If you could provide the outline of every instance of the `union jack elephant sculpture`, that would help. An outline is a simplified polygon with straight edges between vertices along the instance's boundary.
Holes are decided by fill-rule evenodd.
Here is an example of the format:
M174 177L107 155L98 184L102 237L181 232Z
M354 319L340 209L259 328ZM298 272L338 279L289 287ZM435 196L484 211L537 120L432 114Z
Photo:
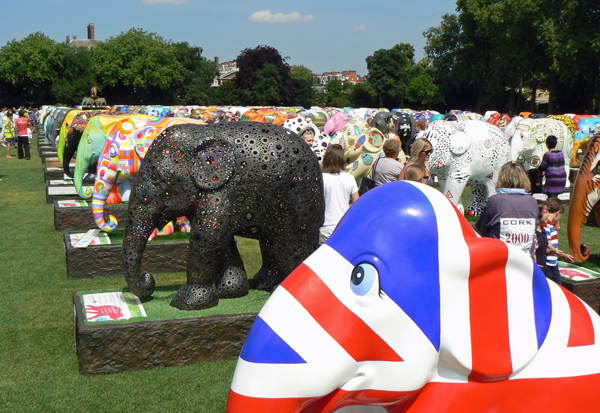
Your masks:
M600 317L578 298L546 278L528 255L499 240L478 237L468 222L440 192L421 184L399 181L377 187L359 199L346 214L329 240L284 280L260 312L242 350L233 379L228 402L228 412L332 412L349 405L378 405L392 412L464 412L468 411L533 412L597 411L600 405Z

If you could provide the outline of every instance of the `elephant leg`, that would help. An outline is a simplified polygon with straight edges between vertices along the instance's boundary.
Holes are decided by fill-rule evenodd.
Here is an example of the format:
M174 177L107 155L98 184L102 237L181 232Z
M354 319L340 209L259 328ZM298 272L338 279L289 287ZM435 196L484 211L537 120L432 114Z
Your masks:
M263 261L263 265L252 281L251 285L253 289L268 291L272 291L299 265L314 251L314 240L318 233L318 227L312 229L310 223L300 224L301 229L294 225L294 228L284 228L278 231L281 236L275 235L270 237L266 237L260 240L260 245ZM290 220L293 223L300 220ZM289 239L292 235L296 239Z
M219 295L215 282L218 278L225 255L224 252L233 237L232 233L226 229L232 224L225 217L221 217L214 211L197 211L192 221L192 230L190 236L187 269L187 281L176 294L170 305L183 310L194 310L208 308L218 305Z
M235 298L247 295L249 290L249 285L246 272L234 238L232 238L224 254L223 264L223 270L221 273L221 277L217 284L217 291L220 298Z
M467 213L473 216L477 216L481 215L486 204L488 196L487 195L488 189L485 185L472 183L471 187L472 189L472 201L467 208Z
M440 182L440 185L442 192L452 203L458 207L463 204L462 203L461 197L467 182L469 178L464 178L460 180L456 180L451 177L453 176L448 176L443 187Z

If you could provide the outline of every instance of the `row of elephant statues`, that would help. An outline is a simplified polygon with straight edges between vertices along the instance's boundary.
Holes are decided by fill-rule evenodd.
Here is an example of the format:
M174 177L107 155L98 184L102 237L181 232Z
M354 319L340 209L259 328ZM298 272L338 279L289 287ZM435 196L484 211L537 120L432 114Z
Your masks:
M44 122L49 140L53 139L52 130L59 130L54 136L59 157L63 162L66 174L73 175L80 196L87 199L92 198L98 226L108 232L116 227L114 222L104 222L103 205L127 200L130 180L135 176L145 152L156 136L167 127L180 123L213 123L246 120L277 124L299 134L308 129L313 129L315 139L312 149L320 162L328 145L338 143L344 148L348 172L359 180L368 174L374 161L383 155L383 143L393 134L402 140L401 160L405 160L417 134L416 123L417 116L408 112L365 111L361 117L339 111L330 115L324 110L315 110L285 114L274 109L228 110L208 108L200 118L160 117L144 114L123 114L122 110L98 111L75 110L71 108L48 108ZM435 121L437 114L428 113L429 119L433 119L419 136L429 139L434 150L431 156L432 173L437 175L443 193L457 206L461 205L462 192L469 182L473 188L473 201L465 210L477 216L482 210L488 197L492 194L500 166L509 160L520 162L526 170L538 167L544 154L546 137L552 134L558 137L557 148L563 150L566 159L576 160L578 147L572 133L574 121L567 116L542 118L541 116L513 117L503 129L495 124L508 118L495 112L476 119L455 120L461 118L476 117L471 113L456 113ZM96 173L93 191L84 192L84 179L90 173ZM600 118L580 117L579 123L591 124ZM77 152L75 171L71 171L68 165ZM319 127L318 114L326 121ZM62 120L60 128L55 127Z
M314 239L323 221L324 205L322 177L317 157L296 131L316 126L303 117L286 119L287 127L256 121L226 122L207 124L198 119L110 114L99 112L80 112L75 114L64 140L62 156L67 172L73 173L80 196L92 198L94 216L105 231L113 231L115 226L111 219L104 221L103 208L111 195L123 199L125 187L129 193L129 209L123 247L123 262L125 277L131 291L140 297L149 297L156 286L152 275L140 271L145 245L152 232L183 216L189 218L190 242L188 262L188 281L176 294L171 305L181 309L207 308L216 305L220 298L245 295L250 287L233 236L237 235L259 239L263 256L263 266L252 282L253 288L272 290L312 252ZM484 203L493 187L498 168L518 155L532 160L541 140L536 138L540 122L554 128L541 134L555 134L561 138L562 149L568 152L572 139L569 131L560 121L552 119L514 119L519 122L510 142L497 126L481 120L450 121L440 120L429 123L422 136L430 141L434 149L431 159L432 169L438 176L443 195L456 204L467 182L472 181L474 198ZM369 122L351 117L328 141L339 142L365 158L361 148L381 146L387 137ZM598 190L590 191L590 182L597 182L596 169L597 159L590 157L599 145L592 144L584 156L580 177L588 176L588 182L575 185L584 188L583 196L575 191L571 210L579 219L590 214L598 196ZM82 177L95 167L95 179L92 194L85 193ZM568 236L579 245L580 227ZM70 171L69 160L76 154L75 171ZM577 245L583 256L590 252ZM526 144L531 141L536 145L532 148Z

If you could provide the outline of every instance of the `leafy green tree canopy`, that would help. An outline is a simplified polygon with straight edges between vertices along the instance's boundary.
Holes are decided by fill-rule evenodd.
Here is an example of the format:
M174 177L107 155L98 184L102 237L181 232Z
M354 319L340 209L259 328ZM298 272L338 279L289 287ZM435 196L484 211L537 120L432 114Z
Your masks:
M291 69L285 60L275 48L268 46L261 45L253 49L250 48L244 49L236 59L237 66L239 70L236 76L235 83L237 92L242 104L248 105L257 104L253 100L255 97L254 86L259 80L258 75L258 71L264 68L265 62L275 67L281 79L281 85L279 105L291 105L298 93L299 87L299 82L290 75Z
M7 103L13 105L29 104L40 105L50 99L51 95L50 91L52 84L62 75L63 63L65 48L42 33L38 32L29 35L20 41L13 40L8 42L0 51L0 79L3 83L2 88L5 93L12 95L12 99Z
M379 106L392 107L401 107L405 105L407 100L407 89L414 64L414 48L411 44L401 43L389 49L381 49L376 51L373 55L366 58L368 72L369 82L372 87L378 95L379 102Z
M99 88L108 100L128 104L138 104L169 103L164 101L164 92L183 81L184 77L184 67L177 59L176 49L171 43L154 33L150 33L138 28L133 28L128 31L99 44L94 50L94 71L99 82Z

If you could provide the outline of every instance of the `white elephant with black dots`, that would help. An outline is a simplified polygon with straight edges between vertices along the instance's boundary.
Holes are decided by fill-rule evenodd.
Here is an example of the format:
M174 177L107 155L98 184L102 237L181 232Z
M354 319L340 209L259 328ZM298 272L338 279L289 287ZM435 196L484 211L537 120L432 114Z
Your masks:
M510 141L512 161L522 164L525 170L536 169L540 164L544 154L548 149L545 144L546 139L549 135L553 135L557 137L557 142L556 149L564 151L565 165L567 176L569 176L569 161L571 160L573 152L573 137L566 124L556 119L546 118L538 118L534 119L530 118L515 117L505 131L506 136Z
M496 126L480 120L454 121L450 122L441 120L430 123L421 136L431 142L433 149L430 159L431 173L437 175L442 192L449 200L457 206L462 205L461 197L467 183L471 183L473 197L472 202L467 208L467 212L472 215L479 215L483 210L488 198L495 193L495 184L497 180L499 171L503 165L511 160L510 145L501 130Z

